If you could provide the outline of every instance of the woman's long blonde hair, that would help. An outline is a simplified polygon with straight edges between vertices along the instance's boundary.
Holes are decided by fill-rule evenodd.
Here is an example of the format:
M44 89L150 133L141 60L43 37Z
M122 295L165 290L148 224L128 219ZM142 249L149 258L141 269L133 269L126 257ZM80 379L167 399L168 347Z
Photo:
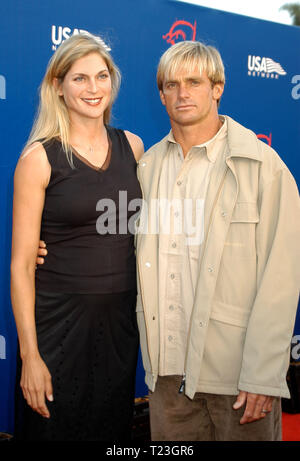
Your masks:
M96 52L100 55L107 65L110 74L112 86L112 93L110 102L104 113L104 123L108 124L110 120L112 105L116 98L120 86L121 76L118 68L113 61L109 53L100 39L92 34L84 33L74 35L61 44L50 60L43 80L40 89L40 100L37 113L26 147L37 141L46 142L56 137L60 138L64 150L71 165L73 165L72 158L72 151L69 141L70 121L68 111L63 97L59 95L53 83L56 77L60 84L75 61L91 53Z

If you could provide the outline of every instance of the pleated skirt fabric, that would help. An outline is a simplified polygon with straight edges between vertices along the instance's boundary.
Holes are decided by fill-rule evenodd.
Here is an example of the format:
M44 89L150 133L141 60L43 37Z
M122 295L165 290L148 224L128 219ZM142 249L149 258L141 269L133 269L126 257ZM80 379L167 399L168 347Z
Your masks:
M135 310L136 302L136 289L127 292L108 294L70 294L37 292L36 297L36 323L39 351L49 370L52 378L54 401L47 404L51 417L47 419L34 412L27 404L20 389L21 361L18 356L16 384L15 419L15 440L113 441L130 440L135 390L135 375L139 342Z

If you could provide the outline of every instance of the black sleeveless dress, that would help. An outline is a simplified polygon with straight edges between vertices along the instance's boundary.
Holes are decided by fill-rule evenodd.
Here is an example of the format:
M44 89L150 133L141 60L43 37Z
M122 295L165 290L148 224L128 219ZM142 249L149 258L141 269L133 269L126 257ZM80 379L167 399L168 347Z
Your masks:
M36 303L35 310L39 352L46 364L52 377L54 402L46 401L51 417L47 419L34 412L27 404L20 390L21 362L19 357L17 366L15 436L16 440L130 440L135 386L135 373L138 349L138 334L135 311L136 297L136 269L133 237L134 221L140 206L141 192L136 175L136 163L131 148L123 131L107 127L110 148L105 162L101 169L95 167L77 153L73 153L74 169L70 166L59 140L55 139L44 145L51 168L51 178L47 188L42 218L41 237L47 244L48 254L43 265L38 267L36 274Z

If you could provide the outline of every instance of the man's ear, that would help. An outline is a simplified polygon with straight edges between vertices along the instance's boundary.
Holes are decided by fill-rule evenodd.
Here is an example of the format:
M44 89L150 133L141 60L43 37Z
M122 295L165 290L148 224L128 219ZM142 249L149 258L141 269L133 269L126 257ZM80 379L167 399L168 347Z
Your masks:
M58 95L59 96L63 96L63 92L61 87L61 83L57 77L55 77L52 82L53 84L53 86L56 91Z
M160 93L160 98L163 105L166 105L165 101L165 97L163 92L161 89L159 93Z
M219 100L222 96L224 89L224 83L215 83L213 87L213 96L215 100Z

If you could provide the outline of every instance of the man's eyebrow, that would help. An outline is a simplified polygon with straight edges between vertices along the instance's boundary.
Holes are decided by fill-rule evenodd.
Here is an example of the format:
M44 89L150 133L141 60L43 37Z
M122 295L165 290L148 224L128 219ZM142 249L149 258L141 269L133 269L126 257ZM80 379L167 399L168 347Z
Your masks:
M201 75L193 75L189 76L183 79L187 81L192 80L197 80L202 81L203 79Z
M171 82L172 83L180 81L174 77L175 78L170 78L165 81L164 83L166 84Z
M192 75L183 78L183 81L189 81L194 80L203 81L203 79L201 75ZM171 83L176 83L182 80L175 77L174 78L170 78L164 82L166 83L164 84Z

